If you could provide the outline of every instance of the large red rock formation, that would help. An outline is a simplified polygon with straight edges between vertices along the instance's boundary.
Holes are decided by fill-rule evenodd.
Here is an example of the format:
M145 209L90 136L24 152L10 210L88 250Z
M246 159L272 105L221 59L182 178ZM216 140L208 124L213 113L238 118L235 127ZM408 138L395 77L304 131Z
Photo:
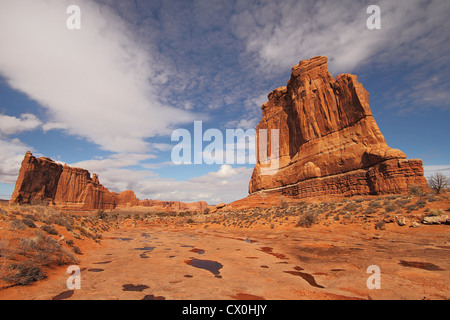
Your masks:
M54 205L61 209L72 210L86 210L109 209L128 207L141 206L169 209L172 211L203 211L208 206L206 202L201 202L190 204L175 201L167 202L152 200L146 200L140 201L131 190L120 193L111 192L101 184L96 174L91 175L87 170L79 168L73 168L66 165L59 164L49 158L44 157L38 158L34 157L30 152L27 152L22 163L22 164L13 194L10 201L12 203L22 203L33 204L33 203Z
M427 186L421 160L406 160L406 155L399 150L389 148L375 121L369 106L369 95L354 75L343 74L334 79L327 70L327 57L316 57L302 62L292 68L291 78L286 86L277 89L268 95L269 101L262 106L263 117L256 128L267 129L267 155L278 154L278 166L273 170L269 169L269 163L259 156L249 186L250 194L260 191L271 191L297 197L312 197L330 194L351 195L399 193L407 191L408 185ZM271 146L270 129L279 129L279 146ZM257 140L259 144L259 130L257 130Z

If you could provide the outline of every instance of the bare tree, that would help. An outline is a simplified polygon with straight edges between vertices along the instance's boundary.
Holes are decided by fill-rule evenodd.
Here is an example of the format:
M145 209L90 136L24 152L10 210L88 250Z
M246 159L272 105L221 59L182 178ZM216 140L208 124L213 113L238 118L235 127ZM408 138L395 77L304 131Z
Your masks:
M438 194L444 189L448 187L450 183L449 179L444 175L441 173L436 173L436 174L428 178L428 183L431 188L436 191L437 195Z

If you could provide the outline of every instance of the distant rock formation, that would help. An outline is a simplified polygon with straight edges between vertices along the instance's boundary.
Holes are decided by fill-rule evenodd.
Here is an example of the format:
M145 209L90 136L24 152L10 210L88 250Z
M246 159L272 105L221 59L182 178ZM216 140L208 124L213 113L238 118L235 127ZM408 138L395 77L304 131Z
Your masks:
M409 185L427 186L421 160L406 160L406 155L401 151L388 146L373 117L369 105L369 94L358 81L355 75L343 74L334 79L327 70L327 57L317 57L304 61L292 68L291 78L286 86L274 90L268 97L269 101L262 105L263 116L256 129L267 129L267 155L278 154L279 165L277 170L262 172L269 164L258 158L249 186L249 194L261 191L270 191L296 197L312 197L332 194L348 196L357 195L375 195L406 192ZM270 129L279 129L279 145L277 150L271 150Z
M186 203L175 201L171 201L149 200L143 200L139 201L139 206L150 207L160 210L167 211L194 211L203 212L208 206L207 202L203 201L200 201L192 203Z
M158 209L174 211L203 211L209 205L205 202L200 202L189 204L174 201L168 202L153 200L140 200L136 197L134 192L130 190L119 193L111 192L100 183L97 174L93 174L92 179L88 170L77 168L73 168L66 165L59 164L47 157L36 158L28 151L25 155L10 203L28 204L39 203L54 205L61 209L72 210L88 210L109 209L140 206L154 207Z

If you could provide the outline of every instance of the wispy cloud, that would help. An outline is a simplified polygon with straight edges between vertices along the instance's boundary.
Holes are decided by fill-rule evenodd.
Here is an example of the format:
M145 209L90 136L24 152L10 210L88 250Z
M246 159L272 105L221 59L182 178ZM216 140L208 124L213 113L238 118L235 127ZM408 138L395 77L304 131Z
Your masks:
M403 0L397 1L381 0L376 3L381 9L382 30L370 30L365 26L369 16L366 11L367 7L374 3L364 0L356 1L352 0L334 1L323 0L309 1L282 0L277 1L240 1L242 10L232 16L233 29L237 37L245 42L245 52L241 54L241 60L252 66L260 76L273 78L274 74L284 73L300 60L307 59L319 55L329 56L329 69L333 74L344 73L351 73L358 69L367 68L386 69L385 74L390 74L389 69L403 66L404 79L402 83L393 83L392 94L398 97L390 103L396 107L407 108L428 106L450 108L449 102L450 83L445 80L450 70L450 41L448 12L450 12L450 2L443 0L428 1L418 0ZM428 85L431 79L439 79L438 84ZM409 90L402 90L406 84Z
M34 130L42 125L42 123L36 116L32 114L27 113L21 115L20 118L15 117L6 115L0 114L0 135L10 135L22 133L22 132Z

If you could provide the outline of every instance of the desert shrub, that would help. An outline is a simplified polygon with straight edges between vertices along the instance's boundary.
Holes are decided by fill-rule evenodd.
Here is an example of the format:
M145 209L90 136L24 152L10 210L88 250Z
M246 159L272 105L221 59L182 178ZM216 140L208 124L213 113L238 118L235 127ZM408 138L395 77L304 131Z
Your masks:
M344 217L342 218L346 220L351 219L352 215L350 212L345 212L343 216Z
M280 208L283 209L288 209L289 207L289 203L284 200L281 200L280 204Z
M386 226L386 222L384 221L379 221L381 222L377 222L375 225L375 229L378 230L385 230Z
M54 260L58 266L67 265L69 265L74 263L77 261L71 252L70 252L64 248L61 248L59 251L55 252L55 256Z
M24 218L29 219L33 221L37 221L36 216L31 214L28 214L24 215Z
M355 203L351 202L347 203L343 208L343 210L347 211L352 212L356 211L360 206Z
M32 228L37 228L37 227L34 222L34 221L28 218L24 218L23 220L22 218L22 221L27 227Z
M89 232L87 228L81 226L76 226L75 229L79 230L82 236L94 239L95 237L94 235Z
M405 198L401 199L397 199L395 202L395 203L398 207L403 208L406 204L410 203L411 199Z
M380 201L376 200L372 200L371 202L370 200L369 207L372 208L380 208L382 207L382 203L381 205Z
M440 216L444 214L444 210L442 209L431 209L429 212L429 216Z
M388 212L393 212L399 209L397 204L395 203L387 203L385 206L385 211Z
M369 206L364 212L364 214L368 215L376 213L378 210L376 208L372 207Z
M76 246L73 246L72 249L75 254L77 254L81 255L82 253L80 248Z
M409 192L409 194L415 196L419 196L423 194L423 190L420 186L416 185L410 185L408 186Z
M436 196L433 194L430 193L426 194L427 201L429 202L433 202L438 200Z
M416 205L418 209L421 208L425 207L425 206L427 203L427 201L423 199L421 199L417 201L415 205Z
M42 267L51 265L52 264L62 265L74 263L76 260L71 253L64 249L58 241L45 235L41 230L35 230L35 236L31 238L25 238L19 239L18 245L16 249L16 253L24 256L26 260L11 262L5 273L2 274L2 280L13 285L23 285L42 279L45 275L42 269Z
M40 280L46 276L39 266L33 264L29 261L25 261L18 263L13 263L9 264L8 268L8 272L2 278L5 282L14 284L15 285L26 285L32 282Z
M312 226L315 222L316 224L317 219L314 213L309 212L304 214L300 217L300 218L297 224L297 226L307 228L313 227Z
M35 206L48 206L48 201L44 200L32 199L31 198L30 205Z
M186 223L191 224L195 222L192 218L188 218L186 221Z
M97 216L97 218L102 219L102 220L106 218L107 218L107 214L103 211L105 210L99 209L96 214Z
M42 228L41 229L47 233L51 235L58 235L58 233L56 229L51 225L44 225L40 227Z
M71 246L71 248L74 244L74 240L73 239L69 239L65 241L67 245Z
M22 220L16 219L12 219L9 223L10 228L14 230L24 230L26 229L26 225L24 224Z
M56 224L56 225L64 227L69 231L73 230L73 223L71 219L69 217L61 215L54 215L56 216L52 216L49 220L51 224Z
M166 213L166 216L172 216L172 217L176 216L181 217L191 216L193 215L192 212L186 211L182 212L177 212L179 213L174 212L170 212Z

